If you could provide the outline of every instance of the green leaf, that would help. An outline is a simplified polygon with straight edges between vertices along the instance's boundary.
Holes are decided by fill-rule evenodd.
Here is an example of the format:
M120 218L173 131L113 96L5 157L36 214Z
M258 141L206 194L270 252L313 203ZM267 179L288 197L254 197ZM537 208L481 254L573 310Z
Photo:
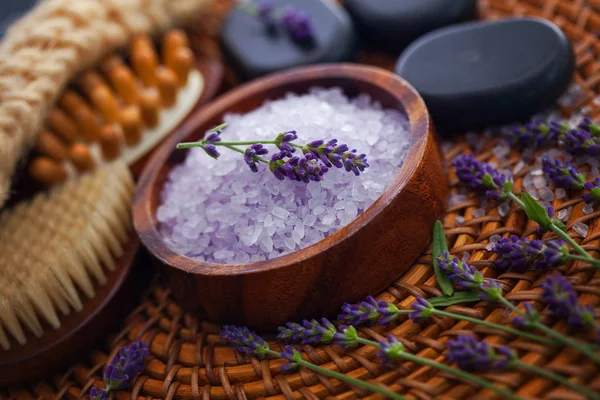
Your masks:
M467 291L462 291L460 292L456 292L451 296L441 296L428 299L427 300L432 306L437 307L444 307L463 303L467 303L472 302L481 301L478 293Z
M223 130L228 124L229 123L223 123L211 129L209 132L212 133Z
M543 228L550 231L550 225L552 224L552 220L548 215L546 209L535 200L532 196L525 192L521 192L521 200L523 201L528 218L536 222Z
M438 220L434 225L433 232L432 252L433 260L433 266L437 282L444 295L451 296L454 292L454 286L452 282L448 277L446 273L439 268L439 264L437 258L442 254L448 251L448 248L442 222Z

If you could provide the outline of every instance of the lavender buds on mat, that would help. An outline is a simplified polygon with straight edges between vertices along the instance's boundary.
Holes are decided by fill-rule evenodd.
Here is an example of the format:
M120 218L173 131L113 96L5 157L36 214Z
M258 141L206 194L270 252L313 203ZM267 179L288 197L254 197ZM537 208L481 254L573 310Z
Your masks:
M140 340L138 340L120 349L116 355L112 359L110 363L105 370L103 375L105 387L104 389L98 389L94 386L90 391L91 400L104 400L108 399L108 392L116 390L124 390L128 388L131 379L142 372L144 368L144 358L150 354L148 346Z
M295 41L309 41L313 39L314 35L311 18L305 12L294 7L287 7L282 9L277 8L273 0L258 0L254 1L250 1L240 4L240 9L250 14L254 15L269 28L273 28L278 25L288 32Z

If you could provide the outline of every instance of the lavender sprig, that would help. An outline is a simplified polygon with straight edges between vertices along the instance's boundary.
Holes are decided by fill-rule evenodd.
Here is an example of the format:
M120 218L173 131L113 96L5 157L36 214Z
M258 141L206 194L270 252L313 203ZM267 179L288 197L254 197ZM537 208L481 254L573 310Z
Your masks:
M485 278L476 268L465 263L450 255L451 254L447 252L438 257L438 266L447 273L449 278L456 284L464 289L475 291L479 293L482 300L495 301L502 298L502 290L498 282L495 280Z
M274 29L278 25L290 34L293 39L299 42L309 42L314 39L315 31L310 16L303 11L293 7L287 7L283 9L277 8L272 0L260 0L256 1L250 1L240 4L239 9L245 12L255 16L270 29Z
M564 140L565 136L570 129L569 125L565 123L557 121L552 121L547 124L542 121L538 120L519 127L512 128L505 131L504 134L505 139L511 144L521 147L536 148L552 144Z
M586 181L585 176L576 169L575 166L568 161L563 162L559 160L552 161L546 157L542 159L543 170L558 187L575 190L582 190Z
M345 303L342 307L342 312L338 317L339 320L348 325L357 326L363 325L370 326L379 321L380 324L386 324L394 320L400 314L400 310L392 303L381 301L376 301L372 296L368 296L366 300L357 304L353 304Z
M596 205L600 204L600 176L592 182L585 182L584 187L590 192L581 196L586 203Z
M335 333L337 332L337 328L327 319L323 318L320 323L314 319L311 321L304 320L301 324L287 322L286 325L278 328L279 333L277 337L285 343L317 344L321 343L326 344L333 342Z
M583 129L573 129L566 136L566 151L576 156L580 156L587 155L596 156L600 155L600 137L592 134L591 132Z
M247 327L238 327L231 325L224 326L221 334L221 338L227 340L237 351L257 357L259 359L264 359L270 350L269 345L265 340L254 332L249 330Z
M513 184L512 177L506 174L502 174L490 165L486 163L476 160L473 155L462 155L455 158L452 163L460 180L470 188L483 193L489 198L503 202L509 198L509 193L512 193Z
M117 354L113 357L104 372L103 377L105 388L100 390L94 387L90 391L90 397L94 400L103 400L108 398L108 392L115 390L122 390L127 389L130 380L135 376L142 372L144 368L144 358L150 354L148 346L140 340L138 340L120 349Z
M569 260L569 251L564 241L556 240L550 240L546 242L539 240L531 240L526 237L520 237L513 235L511 238L500 238L491 251L497 254L500 257L495 262L495 266L504 271L524 272L528 270L544 270L548 268L556 268L564 264Z
M540 318L539 314L535 308L529 301L524 304L525 313L521 316L517 316L512 319L513 324L516 328L524 330L529 330L535 327L539 322Z
M446 357L449 361L457 363L463 370L485 372L496 369L506 369L515 363L516 355L507 346L503 346L496 350L485 341L479 342L470 336L464 335L458 335L456 339L448 341L448 352Z

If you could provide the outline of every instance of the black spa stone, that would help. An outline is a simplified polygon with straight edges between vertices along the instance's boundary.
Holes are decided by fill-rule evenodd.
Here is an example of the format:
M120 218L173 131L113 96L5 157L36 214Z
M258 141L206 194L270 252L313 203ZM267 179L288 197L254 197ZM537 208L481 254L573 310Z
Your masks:
M414 86L424 99L436 125L440 130L455 132L478 128L492 124L501 124L523 119L554 103L570 83L574 69L574 54L568 39L557 26L544 20L527 18L488 22L473 22L440 29L423 36L408 47L399 58L396 67L396 72Z
M2 38L9 27L13 22L22 16L28 11L36 4L37 0L0 0L0 38Z
M223 25L221 33L221 42L224 53L238 74L245 79L249 79L298 66L322 63L352 61L357 51L357 37L350 17L342 7L327 0L275 0L276 7L292 6L307 13L311 18L315 34L312 43L295 42L288 32L280 28L270 30L257 18L238 9L232 11Z
M476 15L476 0L345 0L344 4L351 15L359 31L371 44L390 51L400 50L421 35L444 26L471 19Z

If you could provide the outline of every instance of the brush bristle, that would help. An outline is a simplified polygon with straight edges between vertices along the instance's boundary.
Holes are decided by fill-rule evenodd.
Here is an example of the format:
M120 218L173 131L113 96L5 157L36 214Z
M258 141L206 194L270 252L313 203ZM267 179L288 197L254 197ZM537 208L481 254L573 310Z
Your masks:
M0 263L2 270L0 277L0 346L7 350L10 346L9 335L22 345L26 343L26 329L39 338L43 335L43 322L55 328L60 327L60 315L80 310L83 304L81 294L90 299L95 296L95 286L106 283L106 272L115 269L114 259L123 254L122 244L127 241L131 222L130 209L134 188L134 183L126 164L118 161L81 176L36 197L32 200L0 215Z

